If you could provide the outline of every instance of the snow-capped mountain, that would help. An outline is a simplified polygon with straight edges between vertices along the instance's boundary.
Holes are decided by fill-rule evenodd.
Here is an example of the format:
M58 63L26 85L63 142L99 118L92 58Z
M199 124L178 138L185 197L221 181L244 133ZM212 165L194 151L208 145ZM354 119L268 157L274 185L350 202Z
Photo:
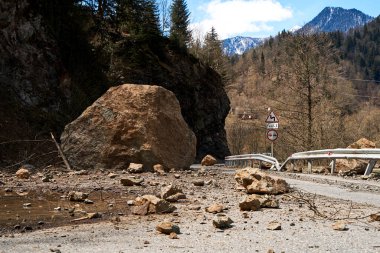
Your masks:
M247 37L237 36L235 37L226 39L222 41L222 43L223 51L226 55L231 56L235 54L241 55L248 50L252 48L262 44L264 40L263 38L255 38Z
M344 9L340 7L326 7L312 20L296 32L311 34L313 33L324 32L331 32L336 31L347 32L349 29L362 26L367 23L373 20L374 18L365 14L357 9Z

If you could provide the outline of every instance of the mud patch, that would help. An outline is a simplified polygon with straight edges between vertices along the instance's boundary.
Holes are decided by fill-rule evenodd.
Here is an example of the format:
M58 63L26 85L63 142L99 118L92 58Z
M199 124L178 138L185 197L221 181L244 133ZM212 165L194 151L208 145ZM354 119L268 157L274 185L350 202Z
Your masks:
M130 195L123 192L107 191L94 191L89 193L89 199L93 201L93 204L87 204L83 202L73 202L68 200L65 194L60 193L49 190L18 191L6 192L4 189L0 189L0 234L11 232L23 232L50 227L88 222L94 222L106 219L115 216L126 215L130 213L130 209L127 205L127 199L134 199L135 196ZM97 212L101 214L101 218L91 219L85 219L78 222L73 220L84 217L89 213L93 213Z

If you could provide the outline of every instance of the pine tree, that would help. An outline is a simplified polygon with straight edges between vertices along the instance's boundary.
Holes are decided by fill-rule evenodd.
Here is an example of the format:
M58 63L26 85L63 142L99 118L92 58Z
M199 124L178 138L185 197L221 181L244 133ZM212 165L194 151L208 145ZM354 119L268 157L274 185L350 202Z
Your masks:
M226 79L227 75L226 67L227 61L226 57L223 52L221 42L218 37L218 35L214 27L212 27L210 31L206 34L204 43L203 52L203 61L216 71L221 75L223 79Z
M171 19L170 38L175 44L181 48L187 48L188 43L191 41L191 32L188 27L189 27L190 20L189 22L189 16L190 14L187 8L187 6L186 1L182 0L174 0L171 6Z

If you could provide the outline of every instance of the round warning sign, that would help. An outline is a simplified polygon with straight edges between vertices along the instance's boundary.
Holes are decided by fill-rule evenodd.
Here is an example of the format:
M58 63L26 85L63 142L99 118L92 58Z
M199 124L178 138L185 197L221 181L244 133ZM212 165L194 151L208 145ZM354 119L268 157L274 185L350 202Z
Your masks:
M277 131L272 129L272 130L267 131L267 137L270 141L274 141L278 138L278 134Z

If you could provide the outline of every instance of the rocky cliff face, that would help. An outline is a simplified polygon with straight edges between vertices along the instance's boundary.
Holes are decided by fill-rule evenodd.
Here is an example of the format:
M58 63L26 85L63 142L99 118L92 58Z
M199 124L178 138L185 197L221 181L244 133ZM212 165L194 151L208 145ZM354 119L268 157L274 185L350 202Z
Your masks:
M55 42L48 36L42 24L41 17L32 13L26 1L0 1L0 126L0 142L6 142L12 140L40 138L46 131L53 130L60 124L60 118L64 116L60 113L65 105L67 98L64 94L65 90L65 82L59 78L63 68L58 56ZM8 160L21 158L19 154L24 147L17 144L14 151L13 147L0 145L0 164Z
M197 159L201 160L206 154L210 154L219 159L224 159L224 157L230 154L226 139L226 133L224 129L224 121L230 109L230 101L223 87L222 81L220 77L216 72L200 63L189 58L185 58L174 55L170 58L170 65L167 64L163 70L167 71L168 80L162 82L162 86L170 90L175 93L180 103L183 117L195 134L197 138Z

